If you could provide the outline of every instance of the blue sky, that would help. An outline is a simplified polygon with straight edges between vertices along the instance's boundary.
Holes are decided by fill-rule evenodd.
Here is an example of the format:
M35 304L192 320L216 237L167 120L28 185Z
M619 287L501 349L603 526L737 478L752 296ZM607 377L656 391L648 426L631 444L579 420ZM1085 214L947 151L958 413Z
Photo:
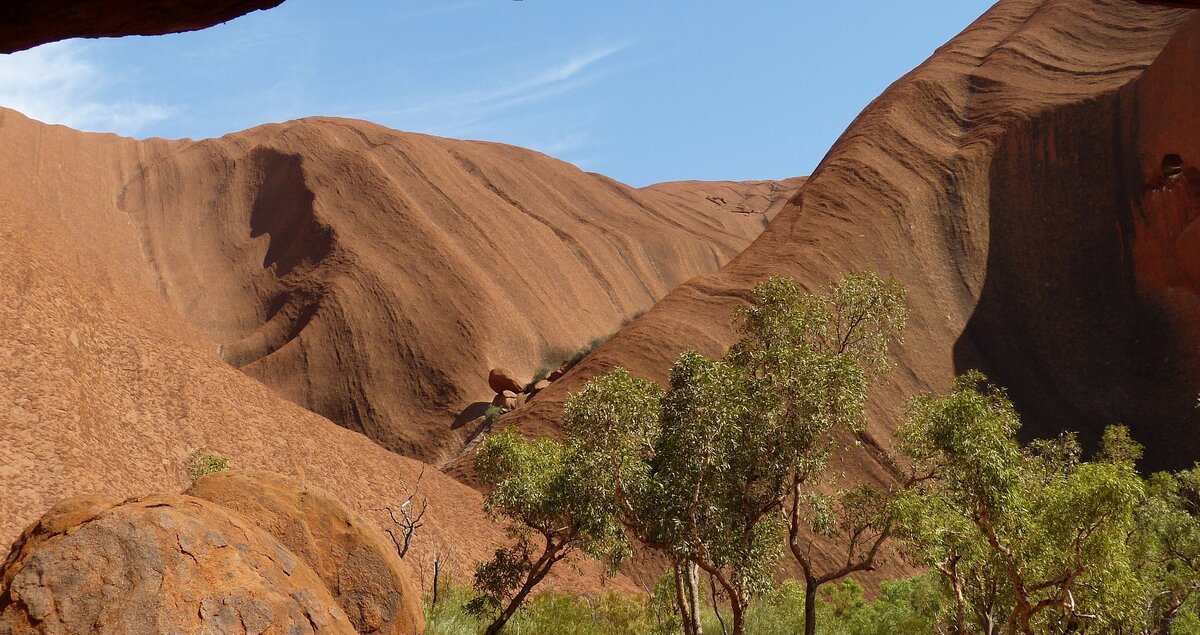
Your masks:
M278 8L246 16L206 31L169 36L67 41L0 58L0 102L40 120L140 137L212 137L269 122L314 115L333 115L368 119L394 128L454 137L499 141L533 148L637 186L665 180L782 178L809 173L849 122L887 85L918 64L990 6L986 0L868 0L829 2L822 0L605 0L288 0Z

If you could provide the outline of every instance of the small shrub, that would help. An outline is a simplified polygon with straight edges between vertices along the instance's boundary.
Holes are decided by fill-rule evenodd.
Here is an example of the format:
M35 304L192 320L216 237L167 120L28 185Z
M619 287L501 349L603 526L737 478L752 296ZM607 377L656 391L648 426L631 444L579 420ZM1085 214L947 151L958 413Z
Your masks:
M673 580L667 572L649 596L628 596L610 592L593 599L550 591L538 594L509 622L504 631L526 635L677 635L682 630L675 605ZM859 583L847 580L825 587L818 602L821 619L818 632L824 635L879 635L883 634L928 635L936 632L937 619L942 610L938 580L929 574L910 579L884 582L878 600L866 601ZM762 594L752 602L747 621L747 635L793 635L804 630L804 583L791 579ZM486 625L486 618L472 616L465 607L474 596L470 588L450 582L444 586L439 604L435 607L426 602L427 635L477 635ZM707 597L702 597L702 622L705 633L720 634L721 627ZM1189 615L1176 621L1172 635L1195 635L1200 621ZM728 605L721 602L727 629L729 625Z
M758 597L752 605L751 610L747 612L747 632L757 635L787 635L804 632L805 587L804 583L796 580L788 580Z
M490 405L485 412L484 416L485 422L488 426L494 425L501 417L505 411L501 407L494 405Z
M228 458L207 451L200 448L193 448L189 455L187 465L188 473L191 480L194 483L206 475L225 470L229 468L229 462Z
M627 317L622 320L622 327L627 326L634 321L640 318L645 314L646 310L644 309L639 309L638 311Z
M548 361L543 362L535 371L531 380L526 386L527 391L531 389L533 385L549 376L551 372L561 367L567 369L575 366L610 338L612 334L592 338L588 343L574 352L566 351L552 351L548 356ZM626 325L642 315L645 311L639 311L631 317L624 320L622 324Z
M552 366L548 364L541 364L534 373L532 378L525 388L528 392L534 385L548 377L551 372L557 368L557 366Z
M611 337L611 335L605 335L596 337L590 340L588 344L576 351L571 357L567 359L566 364L568 368L575 366L594 351Z

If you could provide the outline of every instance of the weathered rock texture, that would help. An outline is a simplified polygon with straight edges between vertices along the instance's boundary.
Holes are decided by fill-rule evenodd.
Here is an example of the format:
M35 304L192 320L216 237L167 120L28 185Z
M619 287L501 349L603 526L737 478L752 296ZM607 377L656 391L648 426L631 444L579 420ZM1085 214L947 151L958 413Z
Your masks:
M7 0L0 5L0 53L8 53L29 48L40 44L73 37L100 37L130 35L153 35L202 29L256 10L274 8L284 0L125 0L118 2L106 0Z
M502 422L532 434L556 434L563 400L589 378L620 365L641 376L663 380L670 364L686 347L720 356L735 339L730 314L756 283L772 275L790 275L812 290L853 270L874 269L907 285L912 316L895 373L874 391L862 447L839 455L837 469L863 480L889 480L875 449L890 447L906 398L922 391L947 388L954 374L979 366L1010 388L1033 433L1048 434L1062 428L1078 429L1091 441L1105 424L1124 421L1148 447L1148 468L1188 465L1200 454L1200 421L1194 408L1199 365L1195 226L1200 158L1200 16L1119 0L1004 0L872 103L847 130L806 183L754 243L718 273L695 277ZM469 482L469 460L452 471Z
M471 429L450 430L455 415L470 403L491 401L487 369L501 364L529 376L546 349L573 350L698 271L714 268L750 239L706 215L643 204L637 191L531 152L505 146L406 135L361 122L318 120L276 125L212 141L142 141L48 126L0 108L0 298L0 384L0 500L0 543L5 544L61 497L94 491L124 498L180 487L189 450L198 446L228 457L235 467L276 471L331 491L359 512L399 502L424 467L281 398L281 394L384 442L431 458L456 447ZM430 468L421 488L432 504L428 525L409 556L423 589L437 550L447 571L462 579L505 538L485 516L478 493ZM596 572L586 566L581 574L564 568L561 584L587 587Z
M121 275L123 282L154 292L207 337L221 357L294 402L405 454L436 462L456 452L468 430L451 430L449 425L467 405L492 399L486 380L489 368L504 366L527 378L545 359L561 359L597 335L604 335L693 275L715 269L737 253L763 227L757 220L742 228L722 210L657 204L636 190L537 153L508 146L400 133L360 121L317 119L266 126L211 141L138 141L42 125L10 111L0 111L0 188L17 216L16 230L78 247L99 277Z
M166 494L122 503L97 497L72 498L60 503L21 536L0 572L0 632L17 635L40 633L270 633L274 634L311 633L350 634L357 632L315 572L253 522L212 503L186 496Z
M166 306L157 295L123 278L119 269L105 271L105 255L82 247L45 224L40 231L21 231L26 221L15 207L0 206L0 298L0 389L0 539L5 546L61 498L92 492L119 498L183 489L187 481L185 466L191 448L204 448L229 458L235 468L276 471L334 493L351 508L383 523L386 517L369 510L401 502L425 470L420 492L433 503L426 525L407 558L422 589L429 589L433 554L440 550L446 573L467 580L474 565L505 540L504 532L485 518L480 494L432 469L383 449L370 440L284 400L262 384L220 361L213 345ZM584 568L583 574L565 568L557 583L568 588L592 586L597 570ZM104 179L106 170L83 171L67 179ZM102 241L106 225L97 222L94 235ZM87 226L90 216L81 212L76 222ZM44 191L51 197L56 191L51 183Z
M325 492L272 473L229 470L208 475L199 480L185 494L221 505L271 535L315 572L358 632L400 635L424 631L424 622L420 591L416 587L409 567L399 558L395 545L376 527Z
M722 212L713 218L725 223L730 233L743 233L750 238L756 237L769 220L777 215L805 181L807 177L794 177L780 181L757 181L735 182L705 181L681 181L660 183L641 188L641 193L665 205L676 207L685 212L707 209Z

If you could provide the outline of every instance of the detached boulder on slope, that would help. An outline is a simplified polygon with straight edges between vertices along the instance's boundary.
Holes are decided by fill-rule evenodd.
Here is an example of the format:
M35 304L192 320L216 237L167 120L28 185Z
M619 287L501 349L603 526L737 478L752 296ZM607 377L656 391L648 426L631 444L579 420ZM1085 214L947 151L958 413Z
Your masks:
M524 384L517 380L515 373L505 368L494 368L489 372L488 383L491 390L498 394L508 391L515 393L521 393L524 389Z

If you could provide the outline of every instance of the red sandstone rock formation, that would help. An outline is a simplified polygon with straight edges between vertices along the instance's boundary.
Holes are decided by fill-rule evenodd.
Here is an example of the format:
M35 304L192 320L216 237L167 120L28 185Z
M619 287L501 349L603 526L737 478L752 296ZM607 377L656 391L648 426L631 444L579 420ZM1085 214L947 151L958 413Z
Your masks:
M727 208L744 199L672 184L637 191L517 149L404 135L362 123L323 119L263 128L204 142L133 141L48 127L0 112L0 192L0 292L19 301L0 305L0 391L12 443L0 448L7 535L91 478L106 492L125 494L176 478L187 447L201 444L229 455L239 464L305 474L358 505L386 500L418 467L289 404L217 361L216 351L286 396L394 447L440 458L455 444L437 425L462 402L487 398L484 372L500 361L525 375L559 346L572 350L693 274L721 262L741 247ZM945 386L955 373L978 365L1008 386L1036 432L1071 426L1092 434L1113 420L1129 423L1157 465L1180 465L1197 457L1197 295L1197 43L1200 21L1189 12L1114 0L1005 0L867 107L761 237L718 273L695 277L502 422L532 433L554 433L564 397L589 377L617 365L657 379L684 347L719 356L733 339L729 314L758 280L783 273L815 288L850 270L875 269L909 286L912 319L896 373L875 392L863 447L840 456L841 469L862 479L888 480L875 450L888 447L906 397ZM436 498L448 501L437 534L478 560L499 535L479 518L479 496L446 479L435 479ZM573 274L548 276L546 262L571 264ZM701 195L701 209L684 212L674 203ZM665 241L636 242L658 228L670 228ZM452 346L427 349L420 338L431 334Z
M45 235L62 249L79 248L97 277L123 275L128 283L157 294L204 335L221 357L290 400L400 452L435 462L456 454L468 431L449 427L466 406L493 398L485 380L489 368L502 365L528 377L538 365L619 328L623 319L644 308L693 275L718 268L755 235L745 227L732 232L721 210L657 204L636 190L537 153L508 146L400 133L360 121L317 119L267 126L207 141L131 140L42 125L10 111L0 111L0 190L11 203L18 232Z
M212 141L135 140L44 125L0 109L0 297L13 299L0 304L0 466L0 542L5 543L62 497L94 491L124 498L179 487L190 448L202 447L229 457L236 467L276 471L318 485L359 510L384 507L412 485L423 467L282 399L281 394L383 440L436 457L439 448L455 449L472 429L449 429L459 409L492 398L485 373L498 362L531 370L549 348L573 350L697 272L716 267L749 239L731 234L705 210L658 209L630 188L520 148L401 134L358 121L320 120L264 128ZM464 579L504 536L483 514L480 494L430 469L423 485L433 505L428 533L413 546L417 573L429 570L434 551L455 554L446 569ZM518 271L523 279L496 285L495 274ZM576 572L564 570L563 584L588 586Z
M480 494L429 467L388 451L364 437L290 403L219 359L214 346L171 311L157 295L102 267L103 259L59 234L19 231L23 224L12 207L0 206L0 298L0 384L0 501L0 544L6 545L61 498L94 492L118 499L183 488L188 479L185 467L191 448L203 448L229 458L234 468L270 470L316 485L377 522L386 522L386 515L369 511L402 501L424 471L420 492L432 502L426 525L406 559L423 590L429 588L433 555L440 550L445 573L467 580L475 564L506 540L503 530L485 517ZM566 588L591 588L599 571L585 566L581 573L567 568L555 583ZM617 588L630 588L619 578Z
M719 222L725 222L730 233L743 233L751 238L756 237L769 220L775 217L805 181L806 177L796 177L780 181L717 182L711 181L680 181L655 184L641 189L642 193L664 204L689 211L709 208L725 214L716 216Z

